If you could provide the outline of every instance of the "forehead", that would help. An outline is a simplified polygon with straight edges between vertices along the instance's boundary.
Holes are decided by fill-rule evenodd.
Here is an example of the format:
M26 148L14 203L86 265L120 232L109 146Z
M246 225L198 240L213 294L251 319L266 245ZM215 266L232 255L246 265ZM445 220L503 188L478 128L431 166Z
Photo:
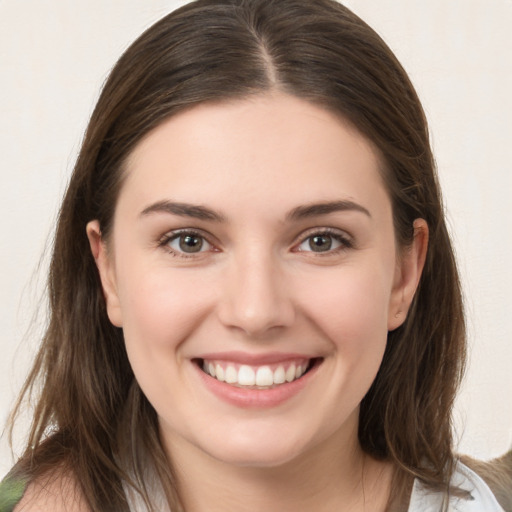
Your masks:
M167 120L142 140L131 154L125 167L126 178L120 197L128 195L142 204L168 198L196 203L222 203L229 194L231 204L237 204L241 207L269 207L269 201L290 208L296 203L344 198L355 199L368 203L387 198L382 181L378 156L371 143L348 123L332 112L303 100L283 94L269 94L229 102L200 104Z

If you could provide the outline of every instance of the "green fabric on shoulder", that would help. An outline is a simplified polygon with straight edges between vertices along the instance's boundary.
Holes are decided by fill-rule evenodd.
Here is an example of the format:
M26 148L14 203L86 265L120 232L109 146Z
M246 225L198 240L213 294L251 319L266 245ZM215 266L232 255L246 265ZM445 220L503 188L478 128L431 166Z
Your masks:
M0 484L0 512L12 512L14 508L22 498L25 491L27 482L24 480L14 479L7 476Z

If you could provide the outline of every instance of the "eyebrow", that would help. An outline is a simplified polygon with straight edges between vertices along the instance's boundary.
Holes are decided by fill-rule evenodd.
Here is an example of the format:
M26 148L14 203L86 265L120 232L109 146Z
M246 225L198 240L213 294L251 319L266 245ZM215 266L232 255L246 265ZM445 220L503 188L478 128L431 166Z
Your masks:
M141 216L144 216L155 213L164 213L181 216L195 218L195 219L222 222L226 219L221 214L207 207L185 203L163 200L155 203L147 207L141 212Z
M350 200L340 200L338 201L333 201L306 205L295 208L287 215L287 220L296 220L343 211L353 211L360 212L371 218L371 215L368 209L357 203Z
M186 203L163 200L154 203L146 208L141 212L141 217L155 213L164 213L204 220L222 222L226 220L224 216L218 212L209 208L203 206ZM325 215L332 213L343 211L355 211L360 212L371 218L370 212L363 206L350 200L339 200L298 206L289 212L286 216L286 220L290 221L294 221L316 216Z

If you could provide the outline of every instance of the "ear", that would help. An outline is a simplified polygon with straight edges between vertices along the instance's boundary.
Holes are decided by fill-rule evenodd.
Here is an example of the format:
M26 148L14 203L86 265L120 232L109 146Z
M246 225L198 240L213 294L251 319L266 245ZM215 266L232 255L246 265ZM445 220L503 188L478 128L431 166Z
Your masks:
M402 325L406 318L408 310L414 297L423 269L425 262L428 244L428 225L424 219L416 219L413 224L414 234L414 238L411 246L404 249L398 258L395 274L388 315L388 330L391 331Z
M99 272L102 288L106 303L108 316L112 324L118 327L122 327L122 319L120 303L118 295L115 273L114 263L107 250L106 242L102 238L99 221L94 220L87 223L86 231L92 254Z

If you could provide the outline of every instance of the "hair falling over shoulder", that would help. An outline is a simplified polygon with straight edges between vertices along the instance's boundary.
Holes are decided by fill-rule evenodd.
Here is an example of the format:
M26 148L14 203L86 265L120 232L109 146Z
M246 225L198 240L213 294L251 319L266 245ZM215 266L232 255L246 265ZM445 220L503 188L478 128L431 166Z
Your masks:
M156 23L126 50L111 72L95 107L60 211L48 281L50 316L48 328L13 415L14 419L29 396L35 397L33 420L25 451L10 475L31 481L62 470L72 473L91 510L127 512L126 484L138 489L151 511L151 494L143 477L149 466L158 474L172 510L180 510L173 475L160 443L156 414L138 386L125 353L122 330L109 323L99 277L84 228L91 219L99 219L103 237L109 238L117 197L123 182L123 164L144 136L170 116L200 103L246 97L264 91L279 90L327 108L348 121L375 146L381 158L383 178L391 199L397 242L405 249L414 238L413 221L421 217L428 223L430 240L425 268L412 307L403 326L389 333L386 353L375 382L361 404L359 438L363 450L372 457L391 461L396 467L398 485L415 476L434 488L447 489L454 463L451 416L454 398L463 372L465 357L465 327L460 285L452 248L447 232L425 116L414 89L401 65L379 36L347 8L332 0L199 0L185 5Z

